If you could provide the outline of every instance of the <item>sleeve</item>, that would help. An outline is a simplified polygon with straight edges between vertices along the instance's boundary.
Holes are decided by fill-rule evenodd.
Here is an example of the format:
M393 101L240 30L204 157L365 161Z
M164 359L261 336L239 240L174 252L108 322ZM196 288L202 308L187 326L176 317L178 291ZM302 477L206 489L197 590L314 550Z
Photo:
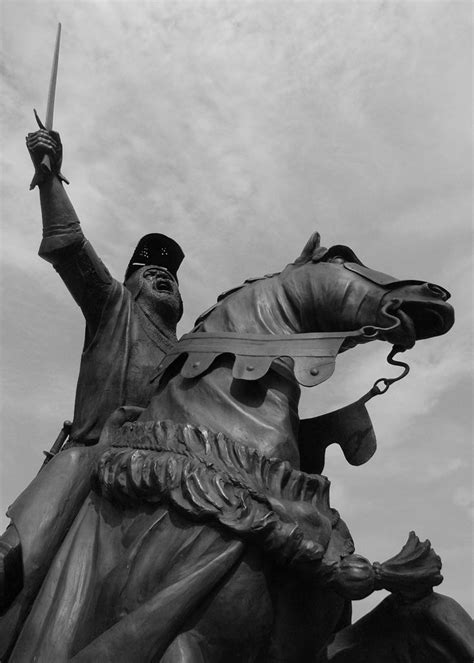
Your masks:
M62 279L76 302L81 309L86 320L87 327L86 340L93 337L100 321L103 309L113 286L116 282L89 242L83 234L79 223L70 226L54 225L45 229L39 251L40 256L51 263Z

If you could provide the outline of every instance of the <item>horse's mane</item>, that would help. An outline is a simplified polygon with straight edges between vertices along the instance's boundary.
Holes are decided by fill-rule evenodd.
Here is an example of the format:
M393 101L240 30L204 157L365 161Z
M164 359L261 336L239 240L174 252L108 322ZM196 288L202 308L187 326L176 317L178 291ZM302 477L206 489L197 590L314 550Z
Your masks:
M314 232L306 244L300 256L286 266L283 270L259 277L248 278L241 284L225 291L218 296L215 304L203 312L196 320L194 326L193 331L197 331L200 326L217 307L226 299L231 295L236 293L249 285L253 284L260 281L278 276L287 269L305 264L310 262L315 263L320 262L334 253L350 252L350 259L360 262L349 248L338 244L330 249L320 246L320 236L318 232Z
M199 315L195 322L193 331L197 331L197 329L219 305L232 294L234 294L250 285L263 280L277 276L282 272L274 272L276 273L269 274L259 277L252 277L247 279L241 284L225 291L217 297L216 303Z

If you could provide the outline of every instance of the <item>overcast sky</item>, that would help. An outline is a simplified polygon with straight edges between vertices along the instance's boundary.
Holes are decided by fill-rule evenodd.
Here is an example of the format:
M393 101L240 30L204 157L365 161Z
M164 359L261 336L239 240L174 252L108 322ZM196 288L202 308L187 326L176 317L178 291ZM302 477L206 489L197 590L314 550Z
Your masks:
M339 450L331 450L325 472L332 481L332 502L349 525L359 552L374 561L389 558L403 546L410 528L431 542L444 561L445 582L440 588L471 611L471 443L472 439L471 322L472 241L471 228L471 2L224 2L12 1L2 0L2 214L1 237L2 513L35 474L64 420L71 417L83 335L83 318L54 270L37 256L41 230L38 193L27 190L33 172L23 137L35 128L32 107L44 118L52 54L58 20L63 26L55 122L64 144L63 172L72 181L68 190L86 235L115 276L121 278L139 236L156 231L174 236L187 254L179 275L186 312L179 333L188 332L198 314L214 302L217 294L248 277L277 271L297 256L311 233L319 229L323 245L349 244L367 265L397 276L425 279L450 289L458 320L447 336L421 342L406 355L412 369L409 377L369 405L380 446L373 460L358 469L348 466ZM333 379L303 394L301 416L311 416L345 405L366 392L377 377L394 374L384 362L390 347L376 342L340 358ZM381 599L379 595L364 602L357 614Z

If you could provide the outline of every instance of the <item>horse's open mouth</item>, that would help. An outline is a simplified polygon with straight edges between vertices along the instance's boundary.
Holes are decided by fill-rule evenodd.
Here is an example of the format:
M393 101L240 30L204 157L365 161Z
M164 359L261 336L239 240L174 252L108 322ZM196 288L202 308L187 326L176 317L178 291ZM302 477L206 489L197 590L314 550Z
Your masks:
M394 302L393 306L386 309L387 313L401 321L399 326L382 334L385 341L408 348L413 347L415 341L444 334L450 329L454 321L454 315L452 307L445 302L415 302L405 301L401 303Z

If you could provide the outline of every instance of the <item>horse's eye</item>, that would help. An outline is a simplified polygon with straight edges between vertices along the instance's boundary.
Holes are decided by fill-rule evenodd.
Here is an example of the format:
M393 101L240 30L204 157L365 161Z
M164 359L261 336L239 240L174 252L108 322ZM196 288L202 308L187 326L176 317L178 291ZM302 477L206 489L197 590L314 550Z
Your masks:
M332 257L330 260L331 263L344 264L345 261L343 257L339 256L334 256L336 257Z

